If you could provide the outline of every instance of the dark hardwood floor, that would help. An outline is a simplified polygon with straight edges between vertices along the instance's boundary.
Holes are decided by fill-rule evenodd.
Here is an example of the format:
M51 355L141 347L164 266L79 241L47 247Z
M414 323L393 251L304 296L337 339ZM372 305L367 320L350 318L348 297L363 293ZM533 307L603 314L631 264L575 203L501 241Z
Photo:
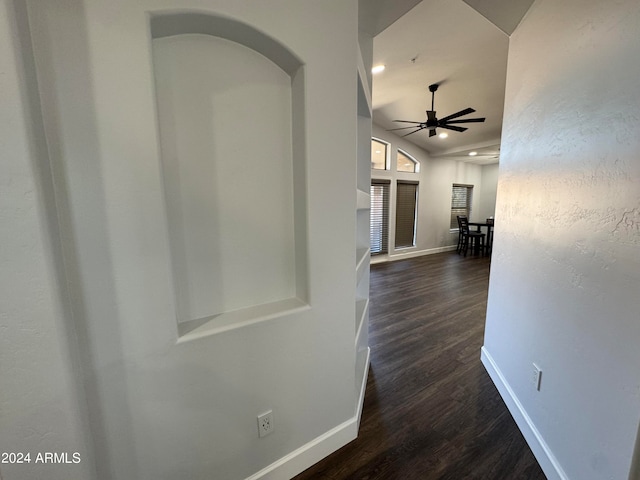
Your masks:
M424 479L545 480L544 475L480 361L480 350L483 338L490 259L480 257L463 257L451 252L371 266L370 336L371 362L359 435L357 439L298 476L296 480L317 479L400 480Z

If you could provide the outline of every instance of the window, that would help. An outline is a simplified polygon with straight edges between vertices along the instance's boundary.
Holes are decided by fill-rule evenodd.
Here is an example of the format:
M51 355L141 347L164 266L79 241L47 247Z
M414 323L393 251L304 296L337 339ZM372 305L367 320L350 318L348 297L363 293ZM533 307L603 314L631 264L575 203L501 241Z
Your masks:
M371 206L370 233L371 255L388 253L388 239L390 182L382 180L372 180L371 185Z
M398 181L397 186L396 213L395 246L398 248L415 246L416 208L418 182L412 182Z
M388 161L388 156L389 144L380 140L376 139L372 139L371 146L371 168L375 170L389 170Z
M452 190L451 213L450 229L458 229L457 216L462 215L466 216L469 218L471 214L471 205L472 201L473 185L453 184Z
M397 157L397 172L403 172L418 173L420 164L413 158L406 153L399 149L398 148Z

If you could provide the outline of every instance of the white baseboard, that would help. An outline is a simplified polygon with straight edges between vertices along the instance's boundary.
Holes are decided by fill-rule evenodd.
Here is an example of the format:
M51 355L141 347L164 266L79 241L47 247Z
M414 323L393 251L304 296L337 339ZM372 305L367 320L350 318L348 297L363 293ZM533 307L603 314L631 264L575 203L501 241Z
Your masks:
M568 478L557 460L530 418L488 351L483 345L481 352L481 360L496 387L537 460L548 479L549 480L568 480Z
M354 417L345 422L290 453L268 466L247 478L246 480L288 480L305 470L340 448L353 440L357 437L357 418Z
M357 429L359 429L360 421L362 413L366 389L368 373L369 369L370 361L370 347L367 347L366 352L366 356L363 370L361 376L356 380L359 380L358 397L356 405L356 410L355 414L356 422ZM356 376L358 373L356 371Z
M450 251L456 250L457 245L449 245L451 246L438 247L430 249L420 250L415 250L399 253L371 256L371 264L381 263L389 261L393 261L440 253Z
M250 476L245 480L288 480L310 467L353 440L357 437L364 400L371 348L367 348L363 377L358 379L360 387L357 392L358 397L353 417L278 460L270 465Z

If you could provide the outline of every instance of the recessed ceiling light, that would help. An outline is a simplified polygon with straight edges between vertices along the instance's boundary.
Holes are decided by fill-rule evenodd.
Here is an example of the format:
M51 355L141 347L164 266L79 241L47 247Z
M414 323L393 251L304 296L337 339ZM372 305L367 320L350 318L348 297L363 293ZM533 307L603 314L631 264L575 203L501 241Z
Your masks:
M448 134L445 132L443 132L438 135L439 137L439 138L443 139L448 137Z
M476 151L472 151L471 153L470 151L468 155L471 156L475 156L479 153Z
M385 65L377 65L372 68L372 73L375 74L379 73L385 70Z

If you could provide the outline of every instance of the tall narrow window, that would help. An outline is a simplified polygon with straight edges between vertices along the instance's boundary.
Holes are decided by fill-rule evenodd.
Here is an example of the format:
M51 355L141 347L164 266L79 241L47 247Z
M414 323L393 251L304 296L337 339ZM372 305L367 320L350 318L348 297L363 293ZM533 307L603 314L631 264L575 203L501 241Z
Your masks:
M471 207L472 201L473 185L453 184L452 189L451 214L450 229L458 229L457 216L467 216L468 219L471 214Z
M371 146L371 168L375 170L389 170L388 156L389 144L380 140L376 139L372 139Z
M395 246L398 248L415 246L416 214L416 207L418 186L417 182L399 182L397 184L396 215Z
M398 172L404 172L417 173L421 170L419 169L420 165L419 162L402 150L398 149L397 155L396 166Z
M372 255L388 253L388 236L389 214L389 200L390 182L382 180L372 180L371 185L371 208L370 235L371 251Z

